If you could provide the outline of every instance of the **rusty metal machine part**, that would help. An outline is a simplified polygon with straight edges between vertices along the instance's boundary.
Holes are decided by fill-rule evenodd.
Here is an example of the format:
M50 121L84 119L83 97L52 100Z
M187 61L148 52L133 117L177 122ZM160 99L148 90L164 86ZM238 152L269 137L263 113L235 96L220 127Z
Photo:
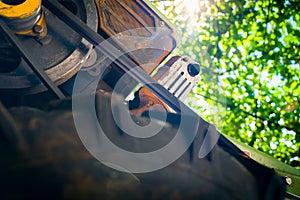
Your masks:
M131 107L130 113L135 115L140 116L146 111L155 110L164 110L170 112L171 110L165 103L156 96L149 90L145 87L141 87L135 94L135 100L133 100L138 102L134 102L137 106L133 109ZM134 103L132 101L131 104Z
M40 39L44 38L47 34L47 29L43 9L41 5L41 0L14 0L10 1L6 0L2 0L0 3L0 16L6 23L16 34L25 35L36 36Z
M140 1L125 0L121 1L113 0L108 1L100 0L96 0L96 2L99 18L99 26L98 33L110 43L112 43L123 55L127 55L130 59L134 61L135 65L129 68L137 67L142 68L146 73L150 74L165 58L176 46L176 32L174 28L155 8L151 7L151 3L147 1ZM103 69L110 65L103 74L102 81L99 85L99 89L103 89L109 91L113 90L117 82L124 86L123 90L117 92L122 95L126 96L131 93L138 83L133 79L129 77L121 79L125 72L116 63L111 63L110 59L100 52L95 49L80 71L86 71L85 79L80 87L85 88L90 86L83 84L90 82L89 80L94 80Z
M92 50L92 45L90 44L77 33L67 26L54 15L46 9L43 8L48 31L46 36L50 39L45 43L31 36L18 35L18 37L24 46L29 49L36 62L45 72L56 85L60 85L69 79L78 72ZM24 95L42 92L46 90L46 88L27 65L27 64L12 45L8 42L4 36L0 33L0 91L1 95ZM98 19L96 7L93 0L59 0L59 2L88 25L91 28L96 31L98 26ZM28 4L26 1L19 5Z
M96 0L96 3L99 15L99 32L106 37L112 37L113 42L115 42L117 46L120 46L123 51L129 54L132 59L149 74L163 61L176 46L176 42L174 30L168 21L156 10L152 7L150 2L138 0L134 1L130 0Z
M196 85L200 78L200 65L190 58L186 56L174 56L162 67L157 71L153 78L164 87L171 93L176 97L182 101L184 101L194 86ZM147 89L147 88L143 87L135 93L135 99L131 103L131 113L137 115L141 115L143 112L155 109L159 110L163 109L169 112L173 111L165 103L152 93Z
M133 1L129 0L119 1L114 0L110 1L92 0L57 0L94 30L97 30L99 24L98 32L105 38L113 37L112 42L121 49L139 66L149 74L153 71L176 46L176 42L174 33L174 29L166 19L151 7L151 3L147 1ZM42 21L47 23L47 27L40 26L38 22L28 30L38 33L45 33L44 30L48 30L46 40L37 40L37 37L25 37L24 34L18 36L24 46L30 49L36 62L45 72L56 85L60 85L68 80L77 73L91 53L92 45L87 42L78 34L59 20L48 10L40 6L41 1L15 0L13 7L15 9L25 5L36 12L26 10L28 15L35 16L36 13L41 13L40 18L46 18ZM27 65L12 45L5 38L0 32L0 95L25 95L39 93L46 90L46 88ZM113 64L111 73L107 72L108 85L112 88L124 72ZM133 80L128 80L130 82L123 84L128 86L127 93L131 91L136 85ZM103 60L108 60L102 55L96 55ZM11 22L6 13L6 23ZM35 5L39 10L32 9ZM97 65L101 67L101 63L97 62ZM30 21L32 26L34 21ZM110 76L113 72L115 76ZM21 22L17 20L13 22Z

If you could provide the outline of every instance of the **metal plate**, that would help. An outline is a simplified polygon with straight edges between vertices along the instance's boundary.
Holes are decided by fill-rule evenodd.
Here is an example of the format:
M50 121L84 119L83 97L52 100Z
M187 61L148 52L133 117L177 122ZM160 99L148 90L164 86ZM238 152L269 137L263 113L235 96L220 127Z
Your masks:
M176 42L174 33L174 29L167 20L160 16L158 11L154 11L150 2L138 0L96 0L99 16L100 33L108 37L112 37L114 42L135 61L149 74L163 61L176 46Z

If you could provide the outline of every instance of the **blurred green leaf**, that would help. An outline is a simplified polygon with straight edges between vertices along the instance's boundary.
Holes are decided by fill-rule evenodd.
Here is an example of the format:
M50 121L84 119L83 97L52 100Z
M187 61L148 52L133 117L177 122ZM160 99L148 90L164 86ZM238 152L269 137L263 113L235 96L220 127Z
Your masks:
M241 0L241 1L198 0L201 9L192 15L186 8L185 1L174 1L164 8L163 2L156 3L182 33L182 42L178 47L178 53L191 56L200 62L203 67L201 72L202 76L198 85L189 96L188 103L196 109L200 115L217 126L222 132L271 155L282 161L300 169L299 161L300 133L300 64L300 27L299 0L289 1L291 5L287 6L284 1Z

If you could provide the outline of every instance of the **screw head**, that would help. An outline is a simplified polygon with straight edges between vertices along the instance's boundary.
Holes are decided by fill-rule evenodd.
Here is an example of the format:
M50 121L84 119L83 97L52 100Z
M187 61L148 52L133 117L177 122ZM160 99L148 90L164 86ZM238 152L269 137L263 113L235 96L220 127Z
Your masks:
M289 177L285 176L284 179L285 177L285 181L287 185L291 185L292 183L292 179Z
M159 24L161 27L165 26L165 22L164 21L160 21Z
M187 62L190 60L186 57L184 57L183 56L182 61Z
M36 25L33 27L33 31L36 33L40 33L39 34L43 32L44 31L42 26L38 25Z
M189 64L187 68L189 75L193 77L197 76L200 72L200 65L196 63L192 64Z

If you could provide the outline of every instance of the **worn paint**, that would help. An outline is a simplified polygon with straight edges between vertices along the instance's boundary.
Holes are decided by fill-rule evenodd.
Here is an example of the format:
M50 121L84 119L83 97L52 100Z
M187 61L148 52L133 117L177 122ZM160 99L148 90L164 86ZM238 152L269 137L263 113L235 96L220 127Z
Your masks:
M37 12L41 5L41 0L26 0L26 1L18 5L10 5L3 3L5 2L0 1L0 16L10 19L21 19L26 18L32 15Z

